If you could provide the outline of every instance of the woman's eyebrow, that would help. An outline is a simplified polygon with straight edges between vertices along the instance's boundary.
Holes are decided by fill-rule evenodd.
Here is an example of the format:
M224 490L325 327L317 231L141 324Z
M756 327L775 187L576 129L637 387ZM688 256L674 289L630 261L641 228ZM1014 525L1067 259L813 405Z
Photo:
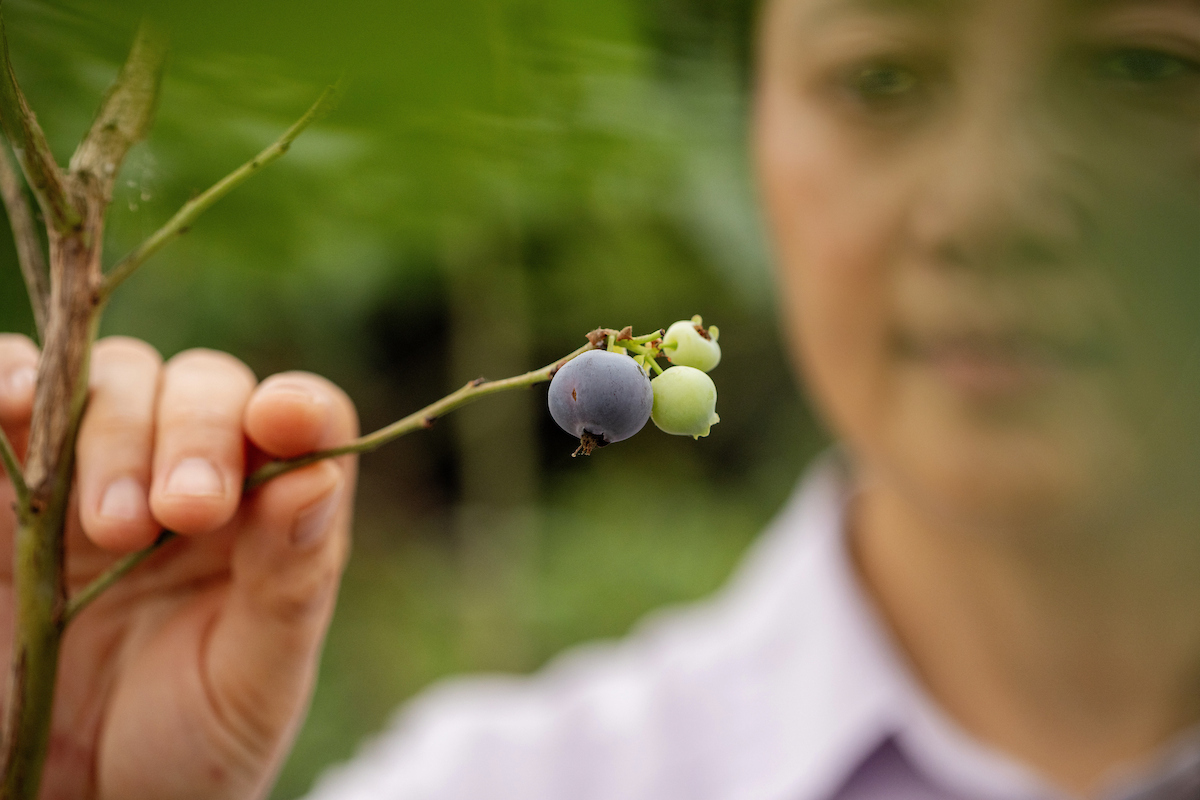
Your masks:
M965 4L960 0L825 0L814 5L813 15L822 17L847 13L878 12L903 13L907 12L927 14L932 13L947 13Z
M1185 8L1196 11L1200 11L1200 0L1070 0L1069 7L1079 10L1094 11L1124 6L1128 7L1151 6L1165 7L1170 6Z
M807 25L820 25L836 21L841 18L866 14L877 14L905 16L910 15L926 17L946 17L955 16L976 3L972 0L967 1L961 0L820 0L809 3L800 20Z
M914 16L945 19L959 16L979 5L979 0L813 0L805 5L799 20L805 25L816 27L835 22L846 17L873 14L897 16ZM1200 12L1200 0L1055 0L1054 4L1065 10L1088 13L1123 7L1175 7Z

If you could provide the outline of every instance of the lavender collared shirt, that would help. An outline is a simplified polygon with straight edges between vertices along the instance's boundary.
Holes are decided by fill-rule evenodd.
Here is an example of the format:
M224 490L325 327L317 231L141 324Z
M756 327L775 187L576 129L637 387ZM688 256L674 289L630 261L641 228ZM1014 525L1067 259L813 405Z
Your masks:
M532 678L488 677L453 681L431 690L400 713L389 728L348 763L330 771L317 784L308 800L1063 800L1067 798L1019 764L971 739L936 708L913 678L859 584L845 546L844 523L848 481L838 460L828 457L814 467L726 588L708 602L654 616L624 641L572 650ZM1151 764L1113 777L1102 800L1200 800L1200 748L1192 735Z

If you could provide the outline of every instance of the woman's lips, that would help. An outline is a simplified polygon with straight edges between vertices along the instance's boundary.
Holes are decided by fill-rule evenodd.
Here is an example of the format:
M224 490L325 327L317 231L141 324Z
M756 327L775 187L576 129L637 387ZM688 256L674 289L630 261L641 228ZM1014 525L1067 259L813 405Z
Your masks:
M1051 363L1028 354L955 345L935 348L929 351L925 360L949 385L972 397L1009 397L1026 394L1046 386L1054 379L1056 370Z
M1109 360L1109 350L1097 339L1069 339L1019 333L981 333L971 332L899 337L899 353L909 363L933 370L944 382L962 394L979 399L1014 399L1044 389L1056 381L1086 370L1092 370Z

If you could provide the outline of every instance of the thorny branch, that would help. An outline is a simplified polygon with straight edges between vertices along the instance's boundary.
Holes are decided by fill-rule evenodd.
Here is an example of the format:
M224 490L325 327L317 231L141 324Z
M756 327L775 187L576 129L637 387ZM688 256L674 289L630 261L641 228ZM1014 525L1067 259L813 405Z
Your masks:
M31 800L37 797L50 739L54 697L67 596L65 573L65 533L74 466L75 443L86 402L91 346L98 328L101 310L97 302L105 217L115 177L128 150L146 131L153 114L165 52L148 26L141 27L128 60L102 104L97 119L65 174L57 165L16 81L5 41L0 72L0 121L17 151L30 186L41 205L47 225L50 287L24 476L26 496L13 542L13 639L0 751L0 799Z
M0 746L0 800L34 800L38 795L50 738L54 694L62 636L68 622L94 598L151 554L153 547L122 559L76 596L68 600L65 576L65 534L74 465L75 442L86 402L91 349L108 296L137 268L227 193L285 153L298 135L335 104L337 88L328 89L306 114L267 149L182 208L173 218L105 276L100 268L105 217L121 165L132 146L145 137L153 121L166 54L165 37L149 23L140 26L127 61L102 102L92 126L64 171L57 165L45 137L18 84L0 18L0 126L6 134L45 219L49 251L46 259L19 179L0 150L0 193L9 212L42 345L27 460L23 468L10 441L0 430L0 460L17 493L20 513L13 554L13 643ZM165 531L155 545L159 546L174 536Z

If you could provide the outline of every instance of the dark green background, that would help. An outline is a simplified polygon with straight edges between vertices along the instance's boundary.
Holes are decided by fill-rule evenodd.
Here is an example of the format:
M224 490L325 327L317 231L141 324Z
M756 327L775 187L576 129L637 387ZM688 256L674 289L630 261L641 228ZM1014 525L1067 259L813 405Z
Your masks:
M224 201L128 284L111 309L104 332L143 336L169 355L193 345L228 349L262 375L294 367L328 374L357 399L365 428L379 427L476 376L501 377L541 365L579 346L586 331L601 325L648 331L698 312L721 327L725 360L715 372L722 422L702 441L665 436L653 428L589 459L570 459L573 443L544 412L545 389L489 400L363 460L356 542L310 716L275 794L300 796L323 766L348 756L405 698L439 676L468 670L531 670L580 639L620 635L653 606L695 598L719 585L824 439L798 398L778 341L766 248L745 151L753 5L747 0L381 0L128 4L7 0L4 9L17 73L62 163L82 134L144 11L172 30L173 48L156 127L126 163L111 213L107 249L110 265L182 204L272 140L332 81L344 75L348 88L340 108L302 137L289 155ZM0 233L0 330L29 331L30 322L6 226Z

